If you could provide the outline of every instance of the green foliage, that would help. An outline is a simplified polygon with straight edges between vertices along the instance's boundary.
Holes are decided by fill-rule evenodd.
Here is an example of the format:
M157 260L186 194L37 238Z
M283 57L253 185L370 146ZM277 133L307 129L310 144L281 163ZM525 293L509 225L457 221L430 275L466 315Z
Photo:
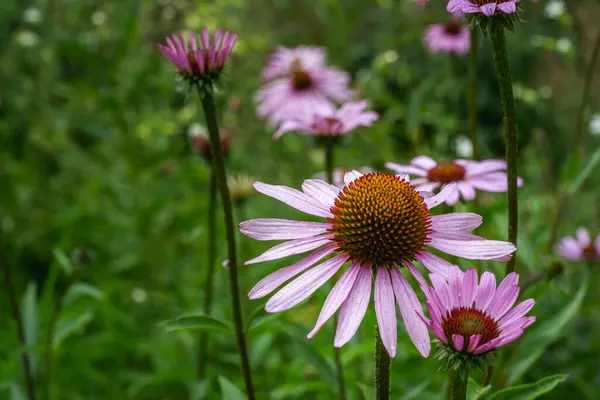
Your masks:
M488 398L491 400L533 400L545 394L550 392L559 384L563 382L567 379L568 375L554 375L542 379L534 383L510 387L497 392Z

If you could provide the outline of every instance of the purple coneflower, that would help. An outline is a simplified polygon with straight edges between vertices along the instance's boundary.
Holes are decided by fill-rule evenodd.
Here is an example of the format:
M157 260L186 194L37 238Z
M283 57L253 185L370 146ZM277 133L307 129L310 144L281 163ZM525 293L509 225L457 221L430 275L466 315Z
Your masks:
M365 111L368 102L362 101L346 103L338 109L323 109L315 112L309 120L303 120L299 118L292 120L283 121L278 130L274 135L274 139L279 139L285 132L294 131L316 137L329 138L341 137L360 126L369 126L378 119L378 114L372 111Z
M390 162L386 163L386 167L398 173L413 175L419 177L412 182L420 191L432 191L440 186L444 187L450 183L455 182L457 190L450 194L446 200L447 204L453 206L458 202L461 195L466 200L474 200L476 189L491 192L507 192L507 185L506 162L502 160L486 160L482 161L460 160L449 162L437 162L427 156L419 156L412 159L410 165L402 165ZM518 185L522 186L522 181L519 177Z
M318 179L305 180L300 191L284 186L275 186L257 182L253 185L258 191L308 214L324 218L328 222L313 222L273 219L257 219L240 223L241 233L258 240L286 240L246 263L251 264L278 259L315 250L311 255L292 265L276 271L259 282L248 294L251 299L261 298L271 293L285 282L308 269L281 289L266 303L265 310L272 313L289 309L306 299L339 271L346 262L350 264L329 294L319 316L315 328L307 335L311 339L327 320L340 308L339 320L334 341L335 347L341 347L353 337L365 315L371 296L372 276L375 275L374 305L382 341L390 356L396 356L397 322L394 301L397 302L409 336L422 355L429 356L430 342L421 307L416 295L400 270L404 265L420 283L425 281L412 261L418 260L430 271L445 275L451 264L429 252L428 247L453 255L471 259L496 259L508 256L517 249L509 242L486 240L468 233L483 223L480 215L469 213L459 213L431 216L429 210L443 202L454 189L452 184L435 196L424 197L409 183L408 178L385 173L361 174L354 170L345 175L345 185L342 189ZM328 255L333 257L313 267Z
M519 275L513 272L507 275L497 288L495 276L489 272L483 272L479 284L476 270L472 269L464 273L454 265L450 270L447 277L434 273L429 275L433 286L421 286L427 299L427 306L432 319L426 323L434 334L452 350L463 353L478 355L491 351L513 341L522 335L525 329L537 320L534 316L525 316L535 304L535 299L528 299L513 307L520 290L518 284Z
M517 4L518 0L449 0L447 7L447 11L453 13L458 11L464 13L464 14L479 13L489 17L497 13L512 14L517 11Z
M429 26L425 31L424 40L429 50L434 53L439 52L459 54L465 54L469 52L470 48L470 31L468 27L453 21L445 24L438 24Z
M225 62L231 53L237 39L237 34L227 31L217 30L212 41L209 30L206 27L201 34L195 35L193 31L188 31L187 35L183 33L165 38L167 45L158 44L159 49L163 54L179 71L183 76L194 84L203 81L210 82L219 78Z
M558 247L558 254L562 257L569 260L596 260L600 259L600 236L597 236L593 241L589 233L585 228L580 227L577 231L575 237L566 237L561 240Z
M268 117L269 121L274 124L287 120L309 120L315 112L322 113L333 111L335 102L341 102L349 100L353 94L348 88L349 76L346 72L324 65L325 56L322 49L311 47L301 47L296 49L280 48L271 56L269 63L263 72L263 76L267 81L264 86L255 94L255 99L259 104L258 115Z

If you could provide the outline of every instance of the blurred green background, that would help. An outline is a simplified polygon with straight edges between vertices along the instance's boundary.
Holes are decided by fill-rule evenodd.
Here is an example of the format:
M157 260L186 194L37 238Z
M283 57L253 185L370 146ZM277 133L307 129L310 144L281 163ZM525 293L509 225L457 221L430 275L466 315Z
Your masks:
M265 182L299 187L303 180L324 169L323 153L307 137L290 134L275 143L265 122L257 118L252 97L268 54L277 46L317 45L326 47L331 63L352 73L353 85L382 117L372 128L357 130L337 152L336 166L350 168L370 166L381 170L386 161L405 163L420 153L443 159L465 156L467 73L467 58L428 53L421 40L426 25L449 20L444 1L432 0L425 10L410 0L157 0L105 1L89 0L1 1L0 11L0 261L13 271L25 326L26 347L19 343L3 279L0 291L0 399L26 399L20 354L29 352L40 393L48 381L49 399L236 399L243 384L233 335L212 332L207 380L197 381L198 331L167 332L161 322L200 309L204 296L207 200L209 169L191 144L188 132L204 124L198 100L177 78L173 68L156 49L155 43L180 29L223 28L240 33L228 65L225 88L217 97L221 124L233 133L228 169ZM503 356L502 385L531 383L553 374L568 374L568 378L544 398L600 399L599 289L597 269L558 260L547 247L559 193L579 174L599 145L597 107L599 80L592 89L592 104L587 111L583 156L569 159L568 150L581 97L583 73L599 28L600 6L596 1L559 2L543 0L536 4L523 0L523 22L507 37L514 76L520 134L520 174L526 182L520 194L519 272L528 297L535 297L537 321ZM310 342L305 337L314 324L327 292L323 287L308 303L268 318L260 311L266 299L244 302L256 390L260 399L332 399L336 392L331 322ZM393 399L442 399L445 376L434 359L422 359L400 325L397 357L392 362ZM478 97L480 156L500 158L504 153L500 106L489 44L482 38ZM371 307L355 338L342 350L351 399L371 398L375 317ZM569 202L558 233L569 236L581 225L597 234L600 227L597 168ZM506 239L506 202L504 194L479 194L484 223L477 233L489 239ZM264 196L252 196L235 207L238 220L261 217L298 219L299 212ZM217 266L214 318L232 320L226 270ZM289 259L241 268L242 296L266 274L293 261ZM240 237L240 257L246 261L270 245ZM221 213L218 219L219 264L226 258ZM482 264L502 277L503 263ZM463 269L476 263L460 262Z

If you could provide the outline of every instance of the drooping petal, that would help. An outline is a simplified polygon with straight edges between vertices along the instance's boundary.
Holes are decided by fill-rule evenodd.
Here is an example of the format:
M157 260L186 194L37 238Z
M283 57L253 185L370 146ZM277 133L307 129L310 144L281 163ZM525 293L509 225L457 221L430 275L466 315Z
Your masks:
M457 186L458 190L464 199L468 201L474 200L476 196L476 192L474 187L469 184L468 182L462 181L457 183Z
M303 182L302 187L303 191L308 195L319 201L324 207L331 208L334 204L335 200L340 192L340 189L323 181L316 179L308 179Z
M265 310L270 313L274 313L286 310L298 304L310 296L336 273L346 261L346 255L342 254L332 258L313 268L286 285L278 292L266 303Z
M316 236L326 232L331 228L331 224L327 223L311 222L266 218L264 219L256 219L247 221L240 223L240 231L247 236L257 240L280 240L301 239Z
M260 182L255 182L253 185L257 191L287 204L299 210L311 215L329 218L333 218L333 214L324 206L307 195L295 189L284 186L271 185Z
M467 178L478 175L487 174L493 172L502 171L506 171L506 161L500 159L494 160L490 159L476 162L471 162L465 166Z
M453 264L425 250L421 250L420 252L415 255L415 258L422 263L424 267L428 269L430 272L438 274L445 278L448 276L448 271L453 265Z
M366 267L361 267L357 278L351 292L344 302L341 308L334 343L334 347L340 347L347 343L355 334L367 310L371 294L371 289L372 273L370 269Z
M450 183L444 188L436 195L430 198L424 199L426 205L430 209L442 203L453 193L456 188L456 183Z
M395 267L392 271L392 282L395 295L406 329L412 341L422 356L428 357L430 352L430 339L422 310L421 305L414 291L406 279Z
M335 251L337 245L332 244L330 245L318 250L307 257L292 265L278 270L272 273L257 283L248 294L249 299L256 299L261 298L269 294L283 283L310 267L322 259Z
M410 165L403 165L390 162L385 163L385 167L392 170L397 173L402 174L408 174L422 177L427 176L427 171L417 167Z
M427 245L454 256L470 259L490 260L508 255L515 252L516 248L512 243L500 241L484 240L473 240L469 241L463 240L454 240L438 237L437 238L434 231L429 237L431 239Z
M459 202L460 198L460 193L456 188L455 190L451 192L448 196L445 201L447 205L454 206Z
M465 212L458 212L454 213L431 216L430 218L433 230L441 232L469 232L475 229L481 225L483 221L483 218L477 214Z
M344 181L345 185L349 185L351 182L360 177L364 175L363 174L357 171L353 171L355 170L347 172L344 176Z
M375 309L379 331L382 341L390 357L395 357L397 340L397 324L396 311L394 301L394 293L387 268L379 267L375 279L375 288L374 299Z
M428 156L422 155L423 156L418 156L414 158L411 160L411 164L415 166L428 171L429 170L433 168L437 165L437 162Z
M312 237L301 239L295 239L277 245L269 249L259 256L251 260L245 262L246 265L283 258L291 255L300 254L307 252L332 242L333 235L323 235L321 236Z
M360 269L361 268L358 263L353 263L346 271L338 281L329 294L322 308L314 328L306 337L310 340L318 331L331 317L340 307L347 297L354 285Z

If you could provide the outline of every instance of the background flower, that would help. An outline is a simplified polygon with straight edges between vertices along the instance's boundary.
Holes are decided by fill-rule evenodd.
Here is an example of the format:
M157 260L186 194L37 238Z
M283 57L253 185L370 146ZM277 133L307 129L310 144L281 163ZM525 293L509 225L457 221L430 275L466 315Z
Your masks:
M560 256L569 260L593 260L600 259L600 236L598 236L593 240L586 228L580 227L577 231L575 237L564 237L559 243L557 251Z

